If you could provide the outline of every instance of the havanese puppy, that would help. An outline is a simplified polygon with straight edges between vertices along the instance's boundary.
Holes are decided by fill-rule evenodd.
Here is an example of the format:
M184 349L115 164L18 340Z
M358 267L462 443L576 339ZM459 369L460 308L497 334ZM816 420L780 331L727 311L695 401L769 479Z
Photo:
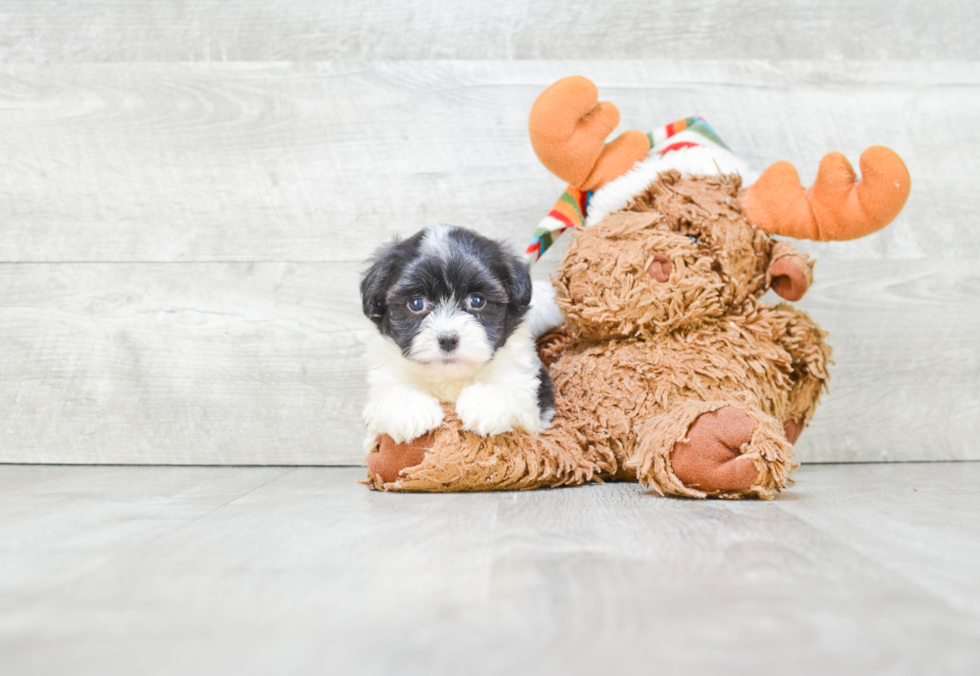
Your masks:
M436 224L405 240L395 242L378 250L360 285L364 313L380 331L368 344L369 394L364 412L369 446L380 433L388 433L396 443L406 442L440 426L443 419L442 403L453 403L464 428L485 437L520 428L537 434L548 426L554 414L554 395L550 376L537 355L535 338L563 322L550 283L532 283L526 264L498 243L464 228Z

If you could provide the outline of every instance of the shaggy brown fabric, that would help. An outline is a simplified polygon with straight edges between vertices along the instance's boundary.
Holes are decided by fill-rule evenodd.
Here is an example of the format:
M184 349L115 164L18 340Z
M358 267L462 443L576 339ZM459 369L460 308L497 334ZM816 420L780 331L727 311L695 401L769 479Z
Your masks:
M570 485L610 479L637 480L658 493L694 497L770 497L790 483L793 451L789 437L809 421L828 380L827 365L830 353L822 332L807 315L784 303L773 307L758 300L776 274L789 269L792 289L812 283L812 263L786 242L777 242L744 219L739 206L740 180L736 175L686 178L673 171L664 173L623 212L610 215L594 226L577 230L554 280L557 301L569 323L540 340L541 359L550 366L556 394L556 415L552 426L538 437L521 430L485 439L463 430L450 405L446 407L446 423L432 435L431 447L421 460L391 480L391 474L372 473L371 487L384 490L419 491L503 490Z
M641 482L662 494L672 494L698 498L708 497L739 498L751 496L770 499L790 483L789 473L798 465L791 461L793 449L784 437L781 425L772 418L750 407L719 401L686 402L677 408L676 414L658 420L646 430L645 441L640 451L629 463L636 468ZM710 463L704 461L702 475L688 474L692 484L700 484L704 489L686 483L674 473L671 460L675 445L688 441L689 430L702 415L728 407L737 408L752 420L755 426L750 439L739 447L743 457L750 459L758 471L756 482L746 488L741 479L741 473L727 476L732 482L725 485L723 472L714 472ZM729 458L715 456L715 465L727 462Z
M447 406L445 410L446 419L442 427L434 432L431 446L421 462L405 471L395 481L387 482L381 477L369 474L369 486L382 490L452 492L486 490L518 490L549 486L578 485L600 479L600 474L614 474L617 468L615 458L585 449L585 438L565 416L556 421L544 435L537 437L525 432L517 431L485 438L465 431L452 408ZM376 454L385 455L380 438L369 457ZM556 402L562 410L567 410L563 402Z

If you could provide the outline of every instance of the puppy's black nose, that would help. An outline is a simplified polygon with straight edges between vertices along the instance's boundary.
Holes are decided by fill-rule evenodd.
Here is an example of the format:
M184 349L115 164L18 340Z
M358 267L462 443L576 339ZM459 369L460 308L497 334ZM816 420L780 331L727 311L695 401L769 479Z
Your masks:
M458 333L445 333L438 336L438 342L440 346L440 349L446 352L451 352L456 349L459 338Z

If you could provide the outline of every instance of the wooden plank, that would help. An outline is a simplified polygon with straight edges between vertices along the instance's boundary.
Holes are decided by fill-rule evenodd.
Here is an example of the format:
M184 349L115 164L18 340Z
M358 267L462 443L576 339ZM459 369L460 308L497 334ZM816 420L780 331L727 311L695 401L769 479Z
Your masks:
M814 419L797 444L799 459L805 462L949 460L980 459L980 353L980 299L980 267L973 261L823 261L816 263L814 288L797 304L831 334L828 339L834 350L830 389Z
M66 475L72 474L85 470L84 466L72 465L61 465L57 466L45 465L3 465L0 471L0 494L9 495L15 492L36 490L36 484L54 480Z
M681 3L630 1L579 6L553 0L528 4L520 0L501 0L490 5L437 0L380 0L367 4L349 0L255 3L242 0L164 0L137 6L119 0L65 4L54 0L8 0L4 3L0 61L277 61L349 58L408 59L575 59L586 53L596 59L651 58L700 59L876 59L965 60L979 57L974 32L980 20L974 2L954 0L932 5L911 0L850 2L839 0L811 3L800 0L705 0L694 9Z
M886 673L894 663L906 666L921 659L911 645L893 641L908 630L926 645L939 646L945 638L934 630L948 613L962 623L959 637L949 636L953 653L978 659L968 637L979 635L976 610L947 605L945 597L912 583L884 565L893 554L900 557L924 543L941 545L937 550L917 558L905 569L931 581L944 575L968 576L971 565L958 556L949 575L943 553L956 551L957 544L919 529L918 538L901 540L892 548L861 545L863 534L876 523L898 529L900 516L880 510L879 491L899 492L886 481L869 480L871 490L855 487L853 500L834 503L834 480L853 469L837 465L814 477L809 467L801 470L798 480L816 495L828 494L817 506L790 493L775 503L777 510L786 505L785 520L758 503L694 503L669 499L652 501L639 490L608 487L529 493L511 501L502 500L497 522L500 541L493 579L517 618L514 633L536 636L535 646L514 638L529 653L501 661L503 669L546 659L556 673L595 673L609 668L610 654L620 660L613 670L620 673L644 672L654 654L658 667L671 673L708 672L720 669L754 674L760 666L750 658L764 645L768 664L793 662L795 669L846 671L857 663L876 673ZM970 509L977 501L977 465L969 465L964 483L969 487L948 502L941 487L951 492L960 487L947 479L957 470L937 471L943 477L913 511L930 513L922 522L941 521L940 506ZM940 529L944 535L971 539L966 548L975 555L978 543L967 535L974 519L964 518ZM922 601L923 617L897 610L913 597ZM821 527L846 518L858 522L843 534ZM887 466L901 479L917 476L917 470ZM564 617L560 627L549 628L540 615ZM855 618L866 611L875 613L875 621L863 622ZM960 591L965 599L975 598L975 584ZM554 644L575 646L574 650L554 651ZM463 629L453 638L469 646ZM925 598L942 599L942 611Z
M903 578L910 585L926 590L953 608L974 612L973 599L980 597L980 581L971 571L980 556L980 537L965 535L980 533L980 510L974 508L980 498L980 463L916 463L904 464L839 466L835 465L807 467L800 475L801 479L795 490L798 499L778 502L779 508L829 534L846 546Z
M5 673L160 674L267 673L456 674L464 663L467 673L644 673L654 661L665 673L758 673L761 665L793 664L793 673L972 673L980 665L976 522L980 507L980 463L918 465L803 467L799 488L771 503L660 499L626 483L497 495L399 495L374 493L357 484L359 469L303 468L287 473L272 468L91 468L0 499L0 670Z
M0 465L0 484L6 488L0 495L0 566L5 574L0 577L0 595L7 609L29 605L48 592L66 587L119 559L123 559L178 529L293 471L289 468L221 468L25 467ZM23 477L25 468L31 470L35 480L13 487L15 477Z
M850 259L980 258L980 231L974 226L972 194L980 176L980 67L979 63L675 61L482 62L358 62L247 64L0 64L0 261L360 261L392 233L410 234L429 222L452 222L522 244L563 187L536 160L526 136L527 112L538 93L554 80L577 71L592 77L623 112L622 128L649 128L696 112L707 117L732 147L760 168L780 158L796 163L805 181L812 181L820 156L836 149L854 159L870 144L888 144L905 157L913 177L913 191L905 211L889 229L860 241L818 247L823 258Z
M361 462L360 416L365 385L361 344L371 324L362 317L356 290L357 267L353 264L127 264L0 265L0 287L6 289L0 312L0 343L3 355L0 407L6 412L0 436L0 462L60 462L216 464L321 464Z
M0 428L0 462L218 464L356 464L362 461L360 412L366 392L361 343L374 330L361 314L356 288L359 265L351 263L174 264L0 264L0 354L0 403L5 422ZM831 390L798 446L801 461L848 461L980 459L980 358L974 338L980 331L980 271L972 261L823 261L816 266L817 283L799 305L830 331L835 353Z

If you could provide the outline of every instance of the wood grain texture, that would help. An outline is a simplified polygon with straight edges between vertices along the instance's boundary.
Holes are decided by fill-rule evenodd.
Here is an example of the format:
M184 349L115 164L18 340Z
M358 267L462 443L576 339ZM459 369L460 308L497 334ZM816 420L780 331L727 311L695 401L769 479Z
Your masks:
M216 464L358 464L362 461L360 412L366 393L362 343L374 330L361 313L356 287L360 265L349 263L0 264L0 354L4 354L0 383L0 462ZM973 261L820 261L815 286L800 304L828 331L835 350L831 390L797 447L802 461L843 461L980 459L980 356L975 336L980 334L980 269Z
M346 0L270 3L241 0L160 0L135 4L121 0L91 0L66 4L55 0L6 0L0 10L0 61L302 61L349 58L382 59L575 59L586 55L594 59L652 58L691 59L891 59L904 60L977 59L980 54L974 34L980 20L976 4L966 0L925 3L909 0L824 1L816 4L802 0L707 0L694 7L680 3L634 0L598 3L510 0L487 3L455 2L451 0L381 0L368 3Z
M830 335L828 340L834 349L830 388L813 420L797 444L799 460L821 462L980 459L980 359L980 265L973 261L919 261L818 261L814 286L796 306L807 311Z
M430 2L252 4L242 2L64 3L12 1L0 3L0 341L0 462L307 464L361 462L359 413L365 392L361 342L371 331L359 313L355 282L361 263L381 241L437 221L461 224L521 245L564 186L540 166L526 139L527 111L542 88L571 72L589 75L622 110L622 128L646 129L696 112L707 117L732 147L758 167L787 158L809 182L823 153L839 149L854 160L870 144L885 143L903 155L913 176L913 192L904 213L887 230L856 242L802 245L820 258L817 287L802 304L831 332L837 360L832 391L799 446L803 461L977 458L978 391L976 271L980 249L973 194L980 175L980 79L974 3L950 3L941 10L918 3L710 3L697 7L622 3L582 8L503 2L491 10ZM537 267L538 277L553 268L566 243L560 243Z
M974 568L980 553L980 463L804 466L796 490L770 503L658 499L630 483L522 493L467 495L399 495L375 493L356 483L364 470L328 468L85 468L66 476L60 468L34 468L49 479L0 496L0 669L4 673L85 674L460 674L539 673L583 674L648 672L757 674L790 671L795 674L974 674L980 666L980 592ZM0 485L23 468L0 466Z
M974 225L974 188L980 176L980 63L683 61L238 63L237 64L0 64L0 261L360 261L392 233L410 234L427 223L450 221L522 244L564 186L538 164L526 136L527 114L536 95L555 79L577 72L590 76L622 110L622 128L648 129L697 112L705 116L734 149L760 168L782 158L794 162L805 182L811 182L822 154L839 149L855 161L866 146L886 143L904 156L914 181L908 207L887 230L856 242L815 247L824 259L980 258L980 231Z
M371 324L361 315L356 264L134 264L0 265L0 283L6 295L0 302L0 353L4 354L0 399L5 424L0 427L0 462L196 463L201 464L348 464L362 461L360 418L366 378L360 355Z

